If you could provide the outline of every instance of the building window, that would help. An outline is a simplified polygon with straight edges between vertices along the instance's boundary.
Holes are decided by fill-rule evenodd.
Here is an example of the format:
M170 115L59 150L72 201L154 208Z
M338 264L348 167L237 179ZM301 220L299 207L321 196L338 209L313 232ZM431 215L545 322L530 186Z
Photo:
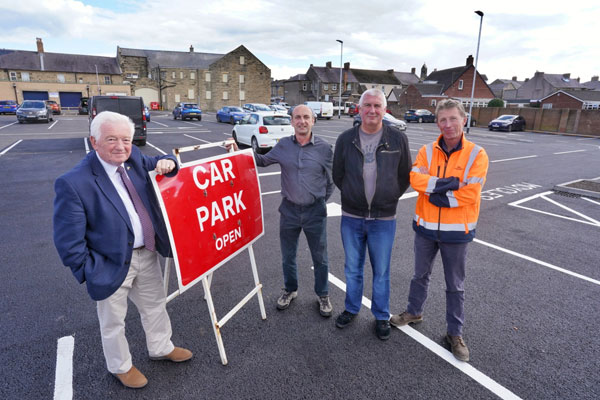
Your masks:
M542 106L543 109L552 109L552 103L544 103Z
M245 76L243 75L239 75L239 83L243 84L244 82L245 84Z
M191 80L195 80L195 72L190 72L190 78Z
M176 77L176 72L174 71L172 71L172 79L175 79Z
M210 72L206 72L205 75L205 80L206 82L210 82L211 80L211 74Z
M332 91L335 91L333 92L337 91L337 84L332 84Z
M245 63L245 58L244 56L240 56L240 65L244 65Z
M464 83L463 80L459 80L458 86L458 90L463 90Z
M346 90L350 91L351 89L351 83L347 83L346 88Z
M245 101L245 91L241 90L240 89L239 95L240 101Z
M160 74L161 79L166 79L166 71L161 71Z
M21 80L25 82L31 81L30 80L30 76L28 72L21 72Z
M148 79L152 79L152 73L150 72L148 72Z
M176 104L177 103L179 103L181 101L180 94L175 94L174 96Z
M435 107L437 104L437 103L436 99L432 99L431 102L431 106Z
M82 78L78 78L78 83L82 84L83 83L83 79Z
M111 84L111 77L109 76L104 76L104 83L107 84Z
M228 93L229 92L225 91L223 93L223 100L227 100L229 99L228 97Z
M206 91L206 92L205 96L207 100L210 100L211 98L211 91Z
M222 81L223 83L227 83L228 81L228 75L227 73L223 73L222 77Z
M17 81L17 73L15 71L11 71L9 72L10 80L11 81Z
M184 72L180 71L180 79L184 79Z
M190 99L194 99L195 93L194 94L194 89L188 89L188 98Z
M382 92L386 93L385 92L385 87L383 84L381 88Z
M64 74L57 74L57 81L63 83L65 82L65 79Z
M129 79L136 79L138 78L138 74L136 73L126 73L126 78Z
M323 84L323 90L328 90L328 84Z
M305 91L307 90L307 83L303 83L302 86L302 90Z

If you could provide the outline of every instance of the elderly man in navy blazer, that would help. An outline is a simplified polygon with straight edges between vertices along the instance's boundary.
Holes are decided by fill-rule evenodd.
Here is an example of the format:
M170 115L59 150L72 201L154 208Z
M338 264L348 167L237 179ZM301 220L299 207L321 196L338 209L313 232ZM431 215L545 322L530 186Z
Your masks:
M96 301L103 348L108 370L126 387L141 388L147 384L147 378L133 365L125 332L125 321L128 297L136 306L140 314L150 358L180 362L192 359L190 350L174 346L171 340L171 324L166 309L166 301L158 255L168 256L170 252L167 232L148 174L150 170L169 176L175 175L179 169L173 156L150 157L142 154L138 148L132 145L134 125L128 117L105 110L92 121L90 142L95 151L89 153L79 164L56 180L54 210L54 239L56 247L64 265L70 267L79 283L86 282L88 292L91 298Z

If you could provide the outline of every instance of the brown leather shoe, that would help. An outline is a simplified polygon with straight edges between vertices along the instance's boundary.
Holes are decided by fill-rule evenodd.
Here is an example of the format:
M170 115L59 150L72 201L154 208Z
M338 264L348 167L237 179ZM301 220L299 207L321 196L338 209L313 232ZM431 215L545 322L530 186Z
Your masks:
M142 388L147 385L148 381L146 377L133 365L128 372L120 374L114 374L115 377L126 387L135 389Z
M173 351L165 356L157 357L151 357L152 360L169 360L173 362L183 362L188 360L192 358L193 354L190 350L183 348L179 347L175 347Z
M468 348L464 342L462 336L452 336L448 334L446 336L446 341L450 344L452 353L455 357L457 359L465 362L469 361L469 352Z

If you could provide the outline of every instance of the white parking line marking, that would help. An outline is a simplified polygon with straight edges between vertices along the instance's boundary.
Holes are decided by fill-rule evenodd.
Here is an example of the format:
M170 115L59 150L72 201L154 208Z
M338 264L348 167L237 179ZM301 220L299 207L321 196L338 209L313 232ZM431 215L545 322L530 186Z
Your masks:
M0 152L0 156L4 155L6 153L21 142L23 141L21 140L19 140L12 145L4 150L5 151Z
M164 155L168 154L159 148L155 146L149 142L146 142L146 144L155 149L159 152Z
M260 194L263 196L273 194L280 193L281 191L279 190L278 191L264 192Z
M161 123L158 122L154 120L151 120L151 123L154 123L160 125L164 127L169 127L168 125Z
M460 361L455 358L450 351L447 350L413 328L408 326L405 326L397 329L399 329L420 344L465 374L502 399L521 399L518 396L475 368L469 363ZM346 292L346 284L329 272L329 281L343 291ZM370 309L371 305L371 301L367 298L362 296L362 304L366 307Z
M553 193L551 190L546 192L537 194L508 204L508 205L539 213L573 221L591 225L594 226L600 226L600 222L558 203L555 201L550 199L546 196ZM537 198L541 198L566 210L585 219L586 220L582 220L553 213L532 208L520 204Z
M532 262L546 267L571 276L584 280L597 285L600 285L600 281L591 278L571 271L565 269L531 257L501 247L475 238L474 242L478 243L515 256Z
M400 198L400 200L402 200L410 198L417 197L418 196L418 192L414 191L410 192L407 192L403 194Z
M15 121L15 122L5 125L1 127L0 128L1 129L3 129L10 126L14 125L18 123L18 121Z
M198 138L187 134L182 135L184 136L203 142L208 144L211 143L213 143L202 139L200 139Z
M262 173L258 174L259 177L266 176L276 175L280 175L281 173L281 171L277 171L279 172L274 172Z
M90 152L90 149L88 143L88 139L86 138L84 138L84 143L86 154Z
M529 155L531 156L526 156L513 158L503 159L490 161L491 163L508 161L526 159L539 157L536 155Z
M584 152L588 150L583 149L581 150L576 150L568 151L558 152L552 153L555 155L566 154L573 153Z
M55 126L59 121L57 118L47 129L49 130Z
M582 199L595 204L600 205L600 202L595 201L585 197L581 197Z
M73 396L72 380L73 374L73 366L74 336L66 336L58 339L57 346L56 373L55 377L54 400L70 400Z

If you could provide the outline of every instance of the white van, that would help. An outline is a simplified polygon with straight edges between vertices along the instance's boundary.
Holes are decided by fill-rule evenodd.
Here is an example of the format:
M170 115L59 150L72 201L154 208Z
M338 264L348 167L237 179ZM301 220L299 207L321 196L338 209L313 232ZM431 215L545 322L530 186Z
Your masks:
M330 119L333 117L334 109L332 102L317 102L309 101L303 103L314 111L318 118L323 118Z

